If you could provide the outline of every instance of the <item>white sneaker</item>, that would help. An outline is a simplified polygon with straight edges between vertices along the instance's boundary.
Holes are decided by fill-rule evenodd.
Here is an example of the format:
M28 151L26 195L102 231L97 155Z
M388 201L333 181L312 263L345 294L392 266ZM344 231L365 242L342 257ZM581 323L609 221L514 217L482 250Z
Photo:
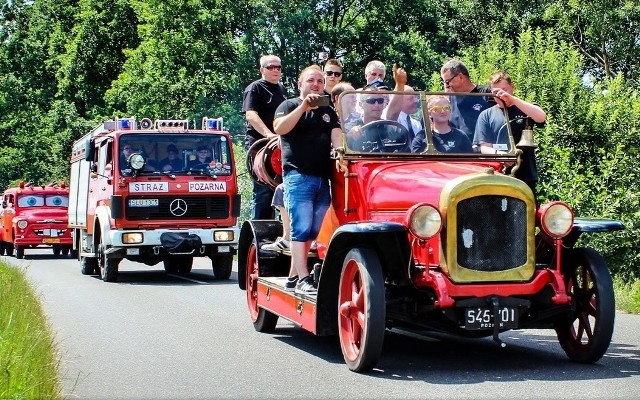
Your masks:
M290 249L290 245L289 241L281 237L278 237L273 243L265 244L261 246L261 249L264 250L268 251L281 252Z

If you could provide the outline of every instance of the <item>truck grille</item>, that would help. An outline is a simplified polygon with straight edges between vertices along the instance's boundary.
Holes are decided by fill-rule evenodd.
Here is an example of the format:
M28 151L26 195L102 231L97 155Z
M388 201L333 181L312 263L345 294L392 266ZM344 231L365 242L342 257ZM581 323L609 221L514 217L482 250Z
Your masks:
M125 215L127 220L154 220L161 219L165 220L204 219L221 219L228 218L230 214L230 200L228 196L189 196L173 197L151 196L130 196L125 199ZM152 201L158 199L158 206L151 205L147 202L144 207L136 207L132 206L130 200L143 200ZM186 209L183 214L182 208ZM139 202L140 205L145 202Z
M470 198L460 201L457 206L457 260L459 265L470 270L481 271L505 271L521 266L527 262L527 218L526 205L524 201L512 197L497 195L487 195Z

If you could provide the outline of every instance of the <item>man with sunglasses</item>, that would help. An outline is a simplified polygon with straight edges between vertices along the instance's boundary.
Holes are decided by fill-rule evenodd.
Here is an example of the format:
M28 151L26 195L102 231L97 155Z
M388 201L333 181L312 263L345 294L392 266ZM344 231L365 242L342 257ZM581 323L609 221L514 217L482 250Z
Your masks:
M273 122L275 111L280 104L287 98L287 92L284 86L280 81L282 73L282 67L280 58L274 55L265 55L260 58L260 72L262 77L248 85L244 91L243 98L243 111L246 121L245 150L249 149L254 142L265 137L271 137L275 135L273 129ZM274 193L273 189L254 180L253 184L252 207L252 219L273 219L273 210L271 206L271 200Z
M473 141L474 132L477 120L481 112L491 106L486 96L451 96L451 112L450 121L453 126L461 130L466 134L470 141ZM445 92L468 93L490 93L491 91L489 87L485 85L476 85L471 81L467 67L460 60L452 59L444 63L441 69L440 73L443 83Z
M325 62L324 67L324 76L325 82L324 89L325 95L328 95L330 99L330 103L333 104L333 99L331 95L333 89L337 84L341 82L343 74L342 69L342 65L339 60L335 59L330 59Z

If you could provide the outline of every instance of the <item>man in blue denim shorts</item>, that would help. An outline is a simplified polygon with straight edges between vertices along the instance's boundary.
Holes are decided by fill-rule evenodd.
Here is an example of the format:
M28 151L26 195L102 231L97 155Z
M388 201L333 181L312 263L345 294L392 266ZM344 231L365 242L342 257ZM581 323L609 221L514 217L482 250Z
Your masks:
M330 204L330 192L329 181L333 165L330 155L332 143L337 147L341 141L341 131L338 116L330 106L314 106L314 102L322 96L324 87L324 78L321 68L315 64L304 69L300 74L298 81L299 97L286 100L276 110L274 122L274 132L281 136L281 145L283 169L283 182L285 186L285 202L291 221L291 266L299 278L295 287L295 294L313 294L317 292L308 268L308 254L312 241L317 237L325 214Z

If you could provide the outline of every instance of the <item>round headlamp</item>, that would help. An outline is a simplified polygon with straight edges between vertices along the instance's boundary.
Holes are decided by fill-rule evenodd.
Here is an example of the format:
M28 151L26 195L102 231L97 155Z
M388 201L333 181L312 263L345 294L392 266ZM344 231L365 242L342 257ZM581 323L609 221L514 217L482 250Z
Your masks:
M18 228L23 229L25 229L26 228L28 224L27 220L19 220L17 223Z
M428 239L436 235L440 231L442 224L442 217L438 209L431 205L422 203L424 204L417 204L408 210L405 223L414 235L422 239Z
M567 204L562 202L552 202L541 207L539 211L539 219L542 230L551 237L560 238L566 236L570 231L573 225L573 212Z
M143 168L145 163L145 159L142 155L138 153L135 153L130 156L129 161L131 168L135 170L139 170Z

